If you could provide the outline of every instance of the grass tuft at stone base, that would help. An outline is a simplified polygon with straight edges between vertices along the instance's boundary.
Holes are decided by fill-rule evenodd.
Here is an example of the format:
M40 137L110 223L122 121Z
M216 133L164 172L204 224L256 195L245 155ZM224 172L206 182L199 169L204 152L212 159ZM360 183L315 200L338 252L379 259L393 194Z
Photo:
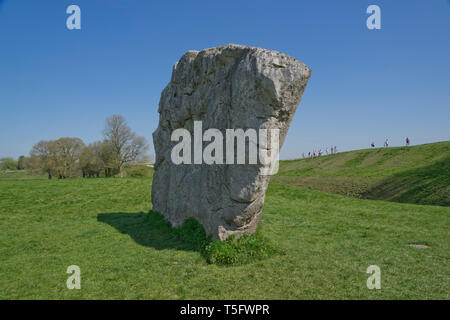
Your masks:
M206 234L202 225L192 218L186 220L183 225L177 228L171 228L169 223L163 222L164 218L158 213L152 211L149 215L150 223L155 222L172 234L179 241L183 243L192 250L199 251L208 263L212 264L230 266L247 264L268 258L277 253L282 253L282 250L278 249L271 243L269 239L263 236L260 229L255 234L241 236L239 239L235 239L234 236L230 236L226 241L212 241Z
M238 265L250 263L271 257L273 254L282 253L282 250L278 249L271 244L269 239L263 236L259 230L255 234L241 236L237 241L232 235L227 240L211 242L203 248L203 254L209 263L220 265Z

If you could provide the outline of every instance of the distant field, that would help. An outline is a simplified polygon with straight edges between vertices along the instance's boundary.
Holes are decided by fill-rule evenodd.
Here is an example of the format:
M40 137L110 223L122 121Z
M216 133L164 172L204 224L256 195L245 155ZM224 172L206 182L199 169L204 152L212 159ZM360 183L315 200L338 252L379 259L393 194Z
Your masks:
M381 148L352 151L308 159L281 161L279 173L271 180L275 182L310 188L326 192L351 196L359 198L387 200L398 202L450 206L450 142L442 142L408 147Z
M358 199L272 182L268 189L260 231L284 252L261 261L238 266L225 267L207 263L198 251L173 237L168 230L153 223L151 211L151 178L48 179L30 176L23 172L11 172L0 176L0 299L219 299L450 299L450 208ZM359 177L355 166L349 164L356 157L339 154L335 156L341 168L348 166L347 174L333 168L326 158L304 161L309 166L298 166L299 161L282 164L282 172L297 174L318 163L322 164L314 176L320 177L334 170L336 177ZM382 273L382 290L369 290L366 286L368 265L379 265ZM67 267L74 264L81 268L81 290L66 289ZM384 150L370 150L377 154L379 165L394 160L390 157L384 158ZM361 156L352 162L368 165L375 157ZM373 178L384 176L374 163ZM429 249L412 248L408 244L425 244ZM434 161L440 161L437 154Z

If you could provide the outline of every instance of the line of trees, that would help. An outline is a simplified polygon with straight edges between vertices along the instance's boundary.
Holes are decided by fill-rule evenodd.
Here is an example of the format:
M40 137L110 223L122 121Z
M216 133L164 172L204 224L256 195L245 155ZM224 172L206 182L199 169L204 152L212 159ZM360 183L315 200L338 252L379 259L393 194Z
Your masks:
M84 177L97 177L104 176L109 177L118 174L122 177L124 166L128 163L141 159L145 159L145 153L148 149L148 144L145 138L141 136L137 136L128 125L124 117L120 115L113 115L106 119L105 127L103 131L103 140L86 145L80 138L60 138L56 140L45 141L41 141L34 145L28 157L19 158L18 164L22 161L22 166L35 172L47 174L49 179L56 177L61 179L81 175Z
M9 158L1 158L0 161L0 170L4 171L11 170L15 170L19 169L19 165L20 159L19 157L19 161L15 161L13 158L7 157Z

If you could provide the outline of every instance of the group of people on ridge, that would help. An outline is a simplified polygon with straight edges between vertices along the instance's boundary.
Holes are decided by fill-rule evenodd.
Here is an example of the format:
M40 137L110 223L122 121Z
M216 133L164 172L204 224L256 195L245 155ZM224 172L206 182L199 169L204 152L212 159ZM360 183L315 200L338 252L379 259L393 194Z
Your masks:
M387 147L389 146L389 142L388 139L386 139L383 145L383 147ZM406 146L409 146L410 145L410 141L409 137L406 137L405 142L406 142ZM372 148L376 147L375 146L375 144L372 140L371 145Z
M308 152L307 157L309 158L313 158L319 156L319 157L323 155L323 153L322 149L319 149L317 152L315 148L312 152ZM325 150L325 154L327 155L329 154L333 154L337 153L337 147L335 146L330 148L330 153L329 151L328 146ZM389 141L390 140L386 139L383 145L386 149L389 145ZM407 136L405 140L406 146L409 146L410 144L410 140ZM375 143L372 141L370 145L373 149L375 147ZM305 153L302 153L302 158L304 158L306 157Z
M311 158L319 156L322 156L323 152L322 149L320 149L316 151L316 149L314 149L313 152L308 152L307 158ZM333 154L337 153L337 148L335 145L334 147L330 147L330 153L328 150L328 146L325 150L325 154L327 155L329 154ZM302 153L302 157L305 158L305 153Z

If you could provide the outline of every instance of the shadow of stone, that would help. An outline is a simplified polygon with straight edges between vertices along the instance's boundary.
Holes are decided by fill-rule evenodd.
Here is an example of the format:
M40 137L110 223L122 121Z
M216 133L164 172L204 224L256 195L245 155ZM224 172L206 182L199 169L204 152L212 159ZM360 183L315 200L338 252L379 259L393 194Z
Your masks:
M100 222L105 223L115 228L120 232L128 235L137 243L143 246L150 247L160 250L167 249L171 249L202 252L200 251L208 239L203 228L199 223L192 219L186 220L184 224L179 228L172 228L169 222L168 223L160 213L153 211L146 213L142 212L136 213L125 213L121 212L115 213L99 213L96 219Z

